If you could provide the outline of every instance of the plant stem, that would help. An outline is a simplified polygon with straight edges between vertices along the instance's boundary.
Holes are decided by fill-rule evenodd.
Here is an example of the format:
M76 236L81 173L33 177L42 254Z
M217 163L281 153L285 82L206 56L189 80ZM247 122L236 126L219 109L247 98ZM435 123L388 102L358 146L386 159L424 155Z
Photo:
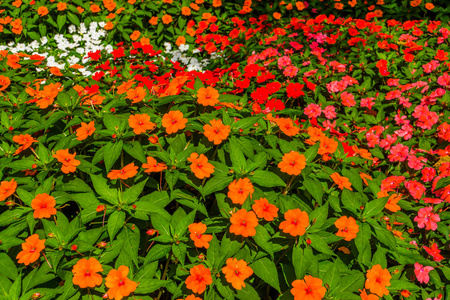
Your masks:
M169 254L169 256L167 260L163 271L163 276L162 274L161 280L165 280L166 274L167 276L167 271L170 261L172 254L172 250ZM160 289L159 293L156 299L157 300L159 300L161 298L163 291L164 290Z

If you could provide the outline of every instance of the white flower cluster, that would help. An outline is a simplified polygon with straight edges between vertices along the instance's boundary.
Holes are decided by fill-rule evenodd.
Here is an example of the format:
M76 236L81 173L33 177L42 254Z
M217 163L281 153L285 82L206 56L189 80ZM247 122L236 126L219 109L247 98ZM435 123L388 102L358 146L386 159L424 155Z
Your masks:
M187 65L187 71L201 71L209 64L209 59L199 59L195 57L188 56L186 52L189 50L189 45L183 44L176 49L172 51L172 46L169 42L164 43L165 49L165 54L171 55L171 60L175 62L179 62L183 64L183 65ZM194 54L200 53L199 49L195 49L191 52ZM215 54L216 53L211 53L211 59Z
M104 50L111 54L114 48L110 45L104 45L104 41L107 33L103 28L106 24L103 22L91 22L88 30L83 22L78 28L72 24L68 28L69 34L64 35L58 34L52 37L42 37L39 42L36 40L29 44L25 44L21 43L17 44L11 42L6 45L0 45L0 50L8 50L14 53L24 52L31 54L35 54L46 57L46 62L48 67L57 67L62 70L78 63L84 64L90 61L86 54L100 50ZM78 69L85 77L89 76L93 73L86 68ZM44 69L38 69L39 72Z

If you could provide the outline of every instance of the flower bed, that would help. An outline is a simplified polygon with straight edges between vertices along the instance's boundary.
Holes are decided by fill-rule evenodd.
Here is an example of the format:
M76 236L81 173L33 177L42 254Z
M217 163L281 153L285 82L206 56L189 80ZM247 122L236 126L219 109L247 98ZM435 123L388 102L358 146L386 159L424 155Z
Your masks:
M0 262L5 271L0 274L0 296L16 299L292 299L446 299L450 296L449 239L450 148L448 50L450 28L441 21L356 19L312 13L321 7L301 2L267 5L262 2L224 3L217 1L182 3L166 0L159 3L136 1L63 4L23 3L17 0L8 4L12 31L3 27L4 37L18 36L15 42L0 46L0 105L2 110L0 132ZM38 23L33 23L35 9L44 18ZM78 27L66 26L67 19Z

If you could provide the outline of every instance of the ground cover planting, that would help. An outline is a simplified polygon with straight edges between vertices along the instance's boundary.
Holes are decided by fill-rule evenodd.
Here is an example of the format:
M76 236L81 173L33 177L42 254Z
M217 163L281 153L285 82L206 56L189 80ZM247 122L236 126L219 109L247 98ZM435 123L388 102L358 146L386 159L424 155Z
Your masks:
M0 237L0 298L5 299L286 299L305 300L450 299L449 237L450 167L450 121L449 28L446 3L415 0L399 4L393 1L227 1L213 0L177 1L12 1L0 2Z

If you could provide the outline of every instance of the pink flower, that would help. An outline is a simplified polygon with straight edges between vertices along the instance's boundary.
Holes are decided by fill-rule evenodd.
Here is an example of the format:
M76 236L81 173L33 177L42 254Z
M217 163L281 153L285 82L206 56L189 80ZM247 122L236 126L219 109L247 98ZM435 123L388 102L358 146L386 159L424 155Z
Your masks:
M286 68L283 73L285 76L289 77L293 77L297 75L298 69L297 67L291 65L291 66L286 67Z
M434 269L433 267L429 266L424 267L424 266L416 262L414 266L415 268L414 272L417 278L417 280L421 283L425 283L426 285L429 281L429 272Z
M408 166L412 169L417 170L421 170L427 161L427 159L423 157L416 157L415 155L411 155L409 156L408 157Z
M441 250L438 249L438 247L437 243L433 243L433 244L431 247L431 248L424 246L424 248L428 254L432 256L434 261L438 262L444 259L444 257L440 254Z
M387 85L390 86L398 86L399 84L399 80L401 79L388 79L387 81Z
M409 191L411 195L415 199L420 199L426 190L425 186L420 183L416 181L410 180L412 181L407 181L405 182L405 186Z
M319 117L321 113L321 109L319 105L312 103L311 102L305 109L304 113L311 119L311 118L315 118Z
M279 69L283 69L281 68L286 67L290 65L291 65L291 59L287 56L283 56L278 59L278 65Z
M422 176L421 180L425 182L429 182L433 180L436 175L436 170L430 167L425 167L427 168L422 169Z
M418 223L418 227L420 228L424 228L424 226L426 230L430 230L435 231L437 228L437 223L435 222L439 222L440 218L438 214L434 214L432 211L433 207L429 207L423 208L419 210L418 215L419 216L416 216L414 220Z
M438 84L440 84L440 85L445 87L448 88L450 87L450 76L446 73L445 72L442 76L438 77L438 81L437 79Z
M398 144L396 145L390 149L391 154L388 155L388 157L391 162L395 162L399 161L402 162L406 160L408 156L409 152L409 148L408 147L401 144Z
M354 95L350 93L346 92L342 92L341 97L342 103L344 106L351 107L355 105L356 103L354 99Z
M324 114L327 119L332 119L336 118L336 116L335 107L331 105L330 105L326 107L323 111Z
M372 109L373 105L374 107L375 102L375 98L373 97L370 97L366 98L362 98L361 100L361 104L360 102L361 107L367 107L368 109Z

